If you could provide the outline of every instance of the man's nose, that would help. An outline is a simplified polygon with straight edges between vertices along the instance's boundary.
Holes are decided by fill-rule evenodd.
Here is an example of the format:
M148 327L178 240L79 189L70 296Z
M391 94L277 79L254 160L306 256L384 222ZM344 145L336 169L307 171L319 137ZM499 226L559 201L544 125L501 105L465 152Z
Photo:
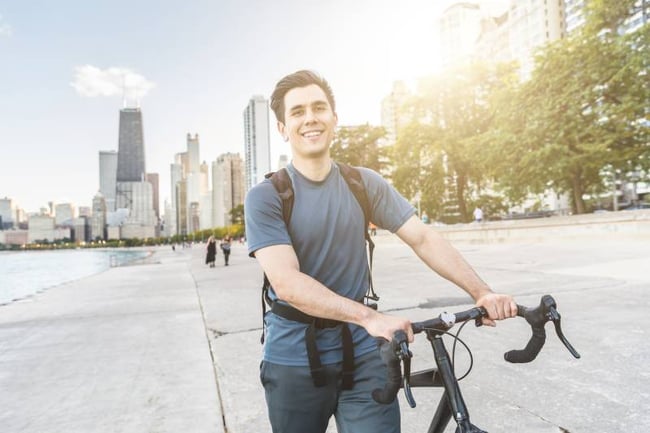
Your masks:
M306 111L305 116L305 121L307 122L311 122L316 121L317 118L314 110L310 108L309 107Z

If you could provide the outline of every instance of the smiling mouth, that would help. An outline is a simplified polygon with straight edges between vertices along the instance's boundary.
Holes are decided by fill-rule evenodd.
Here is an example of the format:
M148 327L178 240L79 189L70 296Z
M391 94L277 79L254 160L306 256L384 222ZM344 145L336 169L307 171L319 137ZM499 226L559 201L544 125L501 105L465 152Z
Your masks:
M302 134L302 136L306 138L310 138L319 137L322 133L322 131L309 131Z

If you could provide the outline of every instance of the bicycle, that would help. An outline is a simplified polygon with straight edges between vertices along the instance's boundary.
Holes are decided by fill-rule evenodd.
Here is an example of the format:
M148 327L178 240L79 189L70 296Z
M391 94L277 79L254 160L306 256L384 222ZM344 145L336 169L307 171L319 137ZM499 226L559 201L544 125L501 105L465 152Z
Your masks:
M463 377L456 378L452 361L442 339L443 335L448 334L454 337L454 350L456 341L460 341L469 350L465 344L457 337L464 325L473 319L477 326L481 326L481 319L487 316L487 312L481 306L453 314L444 312L436 318L411 324L414 334L425 332L432 346L437 367L412 373L410 369L412 353L409 349L406 333L398 330L390 342L384 339L380 339L380 354L388 368L387 382L383 389L375 389L372 394L374 400L380 403L388 404L394 400L400 388L404 389L405 397L410 407L414 408L416 404L411 387L444 387L444 391L430 425L427 433L443 433L453 415L457 425L456 433L487 433L471 423L468 410L462 396L458 382L470 373L473 360L470 352L470 367ZM579 354L567 340L561 329L561 318L555 301L551 295L545 295L541 298L540 305L534 308L529 308L519 305L517 316L522 317L531 325L532 336L524 349L510 351L504 354L505 360L512 363L525 363L533 361L537 356L545 343L546 335L544 327L547 322L552 321L558 337L575 358L580 358ZM460 322L464 323L455 335L448 332L455 324Z

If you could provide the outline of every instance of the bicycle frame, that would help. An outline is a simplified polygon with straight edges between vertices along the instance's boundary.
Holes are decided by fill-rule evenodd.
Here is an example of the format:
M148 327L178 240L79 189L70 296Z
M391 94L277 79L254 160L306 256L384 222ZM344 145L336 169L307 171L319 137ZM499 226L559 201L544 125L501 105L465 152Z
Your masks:
M452 417L457 424L456 433L487 433L471 423L469 413L461 392L450 357L441 337L456 323L472 320L479 326L481 318L488 314L482 307L475 308L454 314L442 313L438 318L412 324L414 334L424 332L431 343L437 368L419 371L411 374L410 367L412 354L409 349L406 334L402 331L397 331L390 342L386 340L380 341L380 354L386 363L389 371L386 384L383 389L374 389L373 398L379 403L389 403L393 401L400 388L404 389L406 399L411 407L415 407L416 403L411 392L411 387L444 387L444 391L430 425L427 433L443 433ZM529 308L518 305L517 315L526 319L532 330L532 335L524 350L512 350L504 354L505 360L512 363L526 363L534 360L544 344L546 336L544 324L552 320L558 337L575 358L581 358L563 335L555 301L549 294L541 298L539 307ZM404 368L404 374L401 373L400 363Z
M469 413L461 392L458 381L455 376L450 357L442 339L443 332L436 330L426 330L427 338L431 343L437 367L412 373L410 377L410 387L444 387L444 391L431 422L427 433L443 433L449 422L455 413L455 420L458 424L457 433L486 433L470 423Z

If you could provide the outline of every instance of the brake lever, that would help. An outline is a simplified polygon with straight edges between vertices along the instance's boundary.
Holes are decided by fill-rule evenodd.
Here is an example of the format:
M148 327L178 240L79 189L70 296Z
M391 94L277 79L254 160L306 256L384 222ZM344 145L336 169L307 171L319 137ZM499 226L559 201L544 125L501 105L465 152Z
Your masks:
M412 352L409 350L407 341L402 341L398 344L400 349L397 354L398 358L402 361L403 365L403 387L405 396L408 403L411 408L415 408L416 404L411 388L410 383L411 361L412 356Z
M567 349L576 359L580 359L580 355L575 349L569 342L564 335L561 328L561 317L558 311L554 307L550 307L548 314L549 319L553 322L557 336Z

